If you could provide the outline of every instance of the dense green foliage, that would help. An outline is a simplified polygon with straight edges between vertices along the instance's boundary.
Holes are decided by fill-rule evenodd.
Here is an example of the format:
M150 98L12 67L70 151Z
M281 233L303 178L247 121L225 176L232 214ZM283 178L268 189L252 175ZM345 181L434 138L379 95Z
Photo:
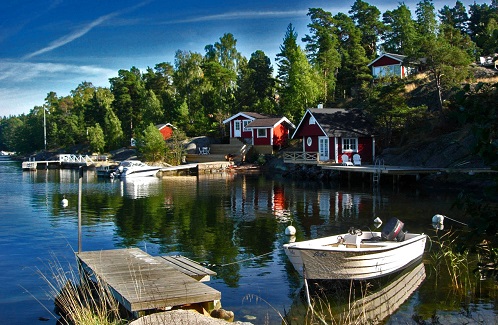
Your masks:
M348 13L332 14L320 8L309 8L309 33L302 38L305 48L298 45L298 36L291 23L285 32L276 61L276 69L271 64L271 59L261 50L255 51L248 60L237 49L237 41L233 34L225 33L216 43L206 45L204 54L187 51L176 51L174 63L162 62L141 72L137 67L119 70L116 77L109 79L109 88L94 87L91 82L84 81L66 97L50 92L41 106L36 106L27 114L0 118L0 149L25 153L46 149L68 148L78 144L95 151L108 151L130 143L130 137L141 137L150 125L170 123L188 137L203 135L222 137L227 135L223 120L239 111L253 111L265 114L285 115L294 123L298 122L306 108L322 104L327 107L354 105L370 110L374 115L387 139L384 143L391 143L414 114L419 121L420 109L409 107L398 84L382 89L383 85L373 85L370 71L367 65L377 56L380 50L405 55L411 60L424 58L431 85L438 97L438 105L428 106L427 111L443 111L443 98L451 100L447 95L451 88L461 86L463 80L468 77L467 67L480 56L498 52L498 6L496 0L492 0L490 4L471 4L468 11L459 0L454 7L445 6L436 13L431 0L421 0L417 5L415 18L404 2L382 14L377 8L361 0L356 0Z
M149 161L153 162L158 161L163 159L166 148L162 135L158 129L152 124L151 124L142 132L136 135L136 146L139 153L144 159L145 161Z

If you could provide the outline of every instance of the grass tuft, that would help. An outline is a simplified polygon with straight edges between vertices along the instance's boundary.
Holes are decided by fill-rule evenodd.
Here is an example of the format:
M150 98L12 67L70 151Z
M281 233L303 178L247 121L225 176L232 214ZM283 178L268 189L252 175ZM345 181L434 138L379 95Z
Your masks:
M60 316L59 322L63 324L80 324L84 325L88 324L99 325L115 325L126 324L125 320L121 318L119 310L119 304L113 296L109 288L102 279L97 278L93 280L83 272L75 271L72 263L67 263L67 267L64 267L57 257L53 255L53 258L45 263L47 271L36 270L40 276L48 286L47 294L55 301L55 309Z
M459 251L457 248L458 233L454 231L448 231L443 233L436 231L436 235L432 237L432 242L436 245L436 249L430 253L433 266L437 276L441 276L444 272L450 277L452 288L463 293L472 290L474 281L471 277L470 266L473 261L469 261L469 252L467 249Z

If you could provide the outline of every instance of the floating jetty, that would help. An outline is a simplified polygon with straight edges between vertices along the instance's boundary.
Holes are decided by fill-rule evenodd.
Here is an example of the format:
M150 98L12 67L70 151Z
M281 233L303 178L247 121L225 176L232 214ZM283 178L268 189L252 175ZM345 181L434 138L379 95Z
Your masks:
M168 310L185 306L196 305L209 312L221 305L221 293L201 282L206 280L216 273L187 258L180 256L164 256L154 257L136 247L127 249L120 249L82 252L77 253L77 257L84 272L91 278L98 278L108 285L113 295L120 304L126 308L129 312L138 317L146 313L157 310Z
M32 159L22 162L22 169L26 171L35 171L41 166L45 167L42 169L48 169L50 165L54 168L56 167L60 168L62 166L86 166L93 165L94 163L93 159L87 155L60 154L59 155L57 160L47 160L39 161Z

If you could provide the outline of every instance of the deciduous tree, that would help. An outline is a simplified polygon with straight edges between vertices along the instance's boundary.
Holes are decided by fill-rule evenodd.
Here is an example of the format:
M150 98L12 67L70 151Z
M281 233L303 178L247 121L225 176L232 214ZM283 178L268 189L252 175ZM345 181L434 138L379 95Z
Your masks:
M136 143L137 149L140 155L147 161L154 162L161 161L164 159L165 151L165 143L163 139L162 135L158 129L152 124L151 124L142 131L137 133L136 139Z
M98 123L97 122L94 126L88 127L88 133L87 137L91 151L97 153L102 153L105 147L105 138L104 133L102 129Z

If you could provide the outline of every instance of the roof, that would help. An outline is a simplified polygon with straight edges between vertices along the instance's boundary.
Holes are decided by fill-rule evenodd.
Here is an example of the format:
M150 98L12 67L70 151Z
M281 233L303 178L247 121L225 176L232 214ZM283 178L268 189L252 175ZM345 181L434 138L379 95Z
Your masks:
M282 123L286 124L291 128L295 128L295 125L290 122L286 117L274 117L272 118L260 118L253 121L246 125L246 128L267 128L271 127L272 128Z
M373 125L366 115L363 110L356 108L349 109L337 108L324 108L320 109L316 108L312 108L307 110L296 130L294 136L298 131L307 114L311 114L314 118L324 133L329 137L368 137L372 135L373 131Z
M263 119L270 118L270 116L265 115L253 112L240 112L236 114L223 121L224 124L228 123L228 122L241 116L245 117L248 119L252 120L259 119Z
M168 126L174 129L176 129L176 127L175 127L171 124L169 123L165 123L167 124L161 124L155 125L157 129L158 128L160 130L165 127Z
M405 60L406 56L404 55L389 53L385 53L381 55L368 64L367 66L370 66L376 62L380 59L384 57L388 57L400 62L401 64Z

